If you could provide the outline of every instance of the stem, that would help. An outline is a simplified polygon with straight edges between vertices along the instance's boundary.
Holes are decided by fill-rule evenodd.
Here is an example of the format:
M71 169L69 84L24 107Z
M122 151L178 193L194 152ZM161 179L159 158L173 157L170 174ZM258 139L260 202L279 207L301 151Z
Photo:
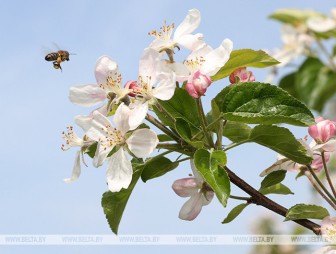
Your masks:
M164 125L158 120L154 117L148 114L146 116L146 120L147 120L162 131L163 132L172 138L177 142L179 142L181 141L179 137L174 133L171 131Z
M251 196L251 202L256 203L254 204L260 205L276 213L285 217L288 211L289 210L280 205L262 194L255 189L239 177L227 167L225 166L224 168L228 174L229 177L231 182ZM317 235L321 234L320 226L317 224L309 220L305 219L301 219L297 220L292 220L295 222L313 231Z
M164 149L181 153L182 154L189 156L192 156L195 151L195 149L189 146L185 148L183 148L180 144L176 143L159 143L156 148L159 149ZM190 149L191 148L193 149Z
M336 72L336 66L332 59L332 58L327 50L323 44L318 38L317 41L316 39L317 44L323 53L324 53L328 60L330 64L330 65L334 72Z
M207 125L206 130L208 130L212 128L213 126L213 125L217 124L218 121L222 120L222 117L218 117L218 118L209 124ZM192 140L199 136L199 135L205 133L203 132L205 131L201 130L192 137Z
M305 174L311 183L312 185L315 189L321 196L324 199L335 209L336 209L335 203L334 205L333 203L321 190L312 177L311 173L307 171L305 171Z
M196 99L197 107L199 115L201 119L201 126L204 133L207 139L210 146L210 147L214 148L215 146L210 133L207 132L207 123L204 112L202 104L201 98L197 98L199 99Z
M222 119L219 123L219 128L217 133L215 134L217 135L216 146L218 149L222 149L222 145L223 133L223 129L224 125L226 122L224 123Z
M233 199L240 200L249 201L250 199L250 197L244 197L231 195L229 197Z
M327 167L327 166L325 158L325 152L323 151L321 155L322 156L322 160L324 167L326 175L326 177L331 189L334 196L336 199L336 192L332 182L331 179L328 168Z
M314 171L311 167L310 165L306 165L309 170L311 174L314 178L315 180L323 190L327 196L331 199L334 204L336 204L336 200L335 199L326 188L316 175Z
M223 150L223 151L227 151L242 144L247 143L244 141L241 142L233 143L229 145L224 149Z
M176 160L175 162L179 163L184 161L192 159L192 157L186 157L188 158L179 159L181 160Z

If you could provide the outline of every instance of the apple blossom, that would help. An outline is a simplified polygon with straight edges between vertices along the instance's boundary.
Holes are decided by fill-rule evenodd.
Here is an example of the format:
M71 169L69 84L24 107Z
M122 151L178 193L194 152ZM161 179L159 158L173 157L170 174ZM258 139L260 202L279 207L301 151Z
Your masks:
M113 127L109 119L97 111L93 112L92 126L87 133L87 136L98 142L96 152L93 161L94 166L97 167L101 166L106 159L108 162L107 179L109 190L113 192L118 192L123 188L127 189L131 181L133 172L131 163L128 159L125 153L125 146L137 157L141 158L146 157L153 151L158 143L158 139L156 135L152 130L146 129L139 129L135 131L127 138L126 134L130 129L129 120L128 107L122 103L119 106L114 116L114 122L117 128ZM110 157L109 156L110 152L114 152Z
M328 216L324 218L321 223L321 231L323 238L324 236L326 240L330 242L336 242L336 217L332 217Z
M102 56L96 61L95 74L97 85L91 84L72 87L70 88L69 97L70 101L75 104L86 107L92 106L104 101L106 99L108 99L115 104L119 104L119 101L132 91L128 89L123 88L122 83L122 77L118 70L118 66L117 63L107 56Z
M160 29L160 31L153 30L148 34L156 38L149 46L159 52L161 52L166 49L172 50L180 45L191 50L193 50L199 47L205 43L202 40L203 35L199 33L194 35L191 33L198 28L199 24L200 24L201 18L200 12L196 9L191 9L183 21L176 29L172 39L173 30L175 26L174 24L170 25L164 24Z
M312 138L316 141L316 143L320 144L328 142L329 140L336 137L336 122L328 120L326 120L321 117L320 117L316 119L317 124L309 126L308 131L308 132Z
M246 67L240 67L230 74L229 79L230 83L233 84L241 82L253 82L255 81L255 77L252 72L247 70Z
M65 140L65 144L62 144L62 150L65 151L71 148L72 147L80 147L80 149L76 154L75 161L72 172L72 176L63 180L67 183L70 183L78 179L81 173L81 167L80 163L81 159L81 155L83 156L83 151L89 146L93 144L95 142L86 137L85 135L83 139L78 137L78 135L73 131L73 127L72 126L68 126L66 131L62 133L63 139ZM83 164L86 165L83 157L82 158Z
M173 183L172 187L175 193L181 197L191 197L182 207L179 213L179 218L185 220L194 220L198 215L201 212L202 206L208 205L214 197L214 193L198 173L192 160L190 162L194 177L190 178L185 178L177 180Z
M333 8L331 11L331 17L319 16L314 16L309 18L306 22L308 28L313 31L321 33L326 32L331 30L336 29L336 8Z

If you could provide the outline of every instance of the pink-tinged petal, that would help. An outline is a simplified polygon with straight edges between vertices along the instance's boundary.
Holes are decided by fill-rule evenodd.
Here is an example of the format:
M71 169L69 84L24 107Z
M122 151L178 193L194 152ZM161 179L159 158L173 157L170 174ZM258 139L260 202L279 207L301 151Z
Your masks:
M135 102L130 104L131 109L129 113L129 122L130 130L134 130L135 129L141 124L142 124L145 118L148 111L148 102L142 103L139 101L135 101Z
M336 246L326 246L319 248L319 249L312 253L313 254L336 254Z
M173 189L176 194L181 197L189 197L198 192L199 188L198 183L195 179L196 178L185 178L181 179L175 180L172 186Z
M123 103L121 103L118 107L115 113L113 120L118 130L123 131L121 132L126 133L130 128L129 123L129 119L130 109Z
M149 47L157 51L159 51L165 48L172 48L174 46L174 42L173 41L169 39L170 40L160 39L162 38L158 38L156 39L151 43Z
M204 206L209 204L212 200L214 196L214 192L212 191L205 191L207 192L203 193L202 198L202 205Z
M73 168L72 174L70 178L68 178L64 179L64 182L69 183L71 183L78 179L81 173L80 156L81 152L79 150L76 154L75 161Z
M113 146L109 147L104 147L98 142L94 158L93 159L93 166L96 167L96 168L101 166L104 162L108 155L114 147Z
M336 151L336 140L334 139L332 139L327 142L323 144L316 145L313 147L311 148L315 151L318 151L323 152L321 151L328 152L332 152Z
M161 100L168 100L172 98L174 94L176 86L176 77L175 73L172 72L168 73L162 73L158 76L161 80L157 85L154 90L153 92L154 96L155 97Z
M203 34L201 34L199 33L194 35L190 34L184 35L177 39L176 40L175 42L184 47L193 51L198 49L202 47L206 44L203 40Z
M130 183L131 183L133 170L132 169L132 165L130 161L128 159L122 147L119 150L111 156L108 163L108 167L106 175L107 177L108 187L111 192L117 192L121 190L122 188L127 189Z
M193 220L197 217L200 212L202 208L202 202L203 202L201 193L197 193L197 194L191 196L191 197L182 207L179 214L179 218L183 220L187 220L189 221Z
M142 56L140 60L139 67L139 75L143 77L143 78L150 77L153 82L155 82L156 78L157 67L159 66L160 62L160 54L155 50L151 48L146 48L144 51Z
M134 131L130 137L126 140L127 145L130 150L136 157L141 158L149 156L153 151L156 147L159 141L155 132L149 129L141 129Z
M187 80L190 74L190 72L188 68L182 63L177 62L171 63L168 62L164 60L163 59L160 63L160 70L162 70L164 72L168 73L172 71L175 73L177 82L183 82Z
M116 62L112 60L109 56L104 55L99 58L98 59L96 63L95 72L95 76L98 84L105 84L106 82L107 76L114 76L114 73L118 72L118 66Z
M328 242L335 242L336 240L336 217L332 217L328 216L324 218L321 223L321 230L322 236L326 238Z
M205 60L201 68L202 73L212 76L216 74L225 64L229 59L231 52L233 48L233 44L231 40L227 39L225 39L220 46L208 54L204 56L204 60Z
M177 27L174 33L174 41L187 34L193 33L192 32L196 29L197 29L200 23L201 19L201 15L199 10L195 9L190 9L192 10L189 10L187 15L180 25Z
M92 126L92 116L77 115L76 117L75 115L74 122L84 130L84 132L87 132Z
M106 126L112 126L112 125L108 118L103 115L98 111L97 110L92 113L93 120L91 125L103 135L105 136L106 134L106 130L105 132Z
M69 93L69 98L71 102L77 105L88 107L93 106L103 101L107 98L106 95L105 91L98 86L96 85L82 85L84 86L79 86L71 87Z

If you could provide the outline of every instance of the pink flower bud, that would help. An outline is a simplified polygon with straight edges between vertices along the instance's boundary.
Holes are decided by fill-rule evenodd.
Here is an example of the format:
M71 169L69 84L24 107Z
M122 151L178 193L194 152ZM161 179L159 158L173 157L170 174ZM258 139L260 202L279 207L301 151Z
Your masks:
M314 154L313 156L313 160L311 164L311 168L317 173L318 173L324 168L323 159L322 161L322 156L318 154ZM324 152L324 157L327 164L330 158L330 153L326 152L325 154Z
M131 97L135 97L138 93L138 92L141 88L137 82L138 81L127 81L124 87L127 89L130 89L134 91L128 94Z
M308 129L309 134L318 144L325 143L331 139L336 136L336 122L328 120L325 120L321 117L320 117L316 119L317 124L313 125L311 125Z
M190 95L194 98L198 98L203 95L204 95L207 89L211 84L211 78L207 75L202 73L199 70L197 71L191 75L186 86L186 89L189 94Z
M230 83L233 84L240 82L253 82L255 81L255 77L251 71L246 70L246 67L242 67L235 70L235 71L230 74L229 79Z

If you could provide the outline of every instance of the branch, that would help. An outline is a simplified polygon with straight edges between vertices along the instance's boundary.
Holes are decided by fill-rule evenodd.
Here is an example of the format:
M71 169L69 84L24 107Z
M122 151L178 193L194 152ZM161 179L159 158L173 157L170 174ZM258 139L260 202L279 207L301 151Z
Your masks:
M278 204L259 192L239 177L227 167L225 166L224 168L228 174L229 177L231 182L251 196L251 198L250 202L260 205L280 215L285 217L287 213L288 209ZM309 220L305 219L301 219L299 220L292 220L295 222L299 224L308 229L312 230L315 234L319 235L321 234L321 230L319 225Z

